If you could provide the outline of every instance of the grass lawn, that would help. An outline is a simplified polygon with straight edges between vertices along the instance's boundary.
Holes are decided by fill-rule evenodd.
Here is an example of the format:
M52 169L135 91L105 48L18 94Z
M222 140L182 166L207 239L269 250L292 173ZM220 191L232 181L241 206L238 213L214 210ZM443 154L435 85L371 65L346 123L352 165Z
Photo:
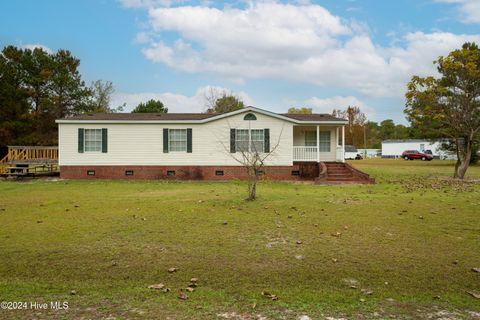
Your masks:
M480 274L471 270L480 267L480 182L455 183L450 180L453 163L440 161L365 160L351 162L377 179L377 185L319 186L305 183L261 182L256 202L245 202L246 182L78 181L54 181L44 180L0 181L0 301L68 301L69 310L0 310L0 318L117 319L258 319L296 319L305 314L314 320L328 316L351 318L478 319L480 315L480 300L466 292L480 293ZM184 302L178 298L178 289L187 287L192 277L198 278L198 286ZM146 287L160 282L172 290L166 293ZM469 169L467 173L472 178L480 179L480 165ZM276 301L261 295L263 290L279 297ZM166 272L171 267L179 268L176 273Z

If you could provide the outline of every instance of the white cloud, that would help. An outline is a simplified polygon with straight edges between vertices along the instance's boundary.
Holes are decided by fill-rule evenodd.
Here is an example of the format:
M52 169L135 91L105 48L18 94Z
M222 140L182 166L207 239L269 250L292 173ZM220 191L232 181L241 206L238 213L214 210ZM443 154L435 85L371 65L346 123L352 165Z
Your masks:
M135 93L114 93L112 96L111 107L116 107L126 103L126 108L125 112L129 112L135 108L140 102L145 102L151 99L162 101L169 110L170 113L189 113L202 112L206 110L205 101L205 95L211 90L230 93L231 91L225 88L209 86L205 86L198 89L194 95L190 96L168 92L160 93L151 92ZM252 105L253 101L247 93L241 92L236 95L243 100L246 105Z
M465 23L480 23L480 0L434 0L437 2L442 3L446 3L458 5L458 9L461 19Z
M165 7L169 7L173 5L182 4L184 4L193 1L191 0L119 0L122 5L126 8L146 8Z
M135 40L134 38L134 43L143 44L147 43L151 41L151 37L149 33L145 32L138 32L136 35Z
M375 110L354 96L336 96L328 98L323 98L313 97L305 101L305 105L312 108L313 113L327 113L331 114L334 109L341 110L345 110L349 106L355 106L360 108L362 112L366 114L367 118L371 119L375 117Z
M352 89L368 96L403 96L406 84L413 74L425 75L437 72L431 61L459 47L466 41L480 42L480 35L460 35L442 32L425 33L421 32L408 33L389 46L377 46L369 35L368 26L356 21L348 21L332 14L321 6L307 2L302 5L272 1L251 1L243 8L227 6L222 9L205 6L179 6L173 7L149 6L150 31L154 35L150 44L142 49L144 56L150 60L184 72L216 74L239 82L250 79L276 79ZM162 38L166 31L170 35ZM172 40L172 34L179 35Z
M53 50L46 46L41 44L25 44L27 45L22 45L22 48L33 50L36 48L42 49L44 51L49 54L52 54L53 52Z

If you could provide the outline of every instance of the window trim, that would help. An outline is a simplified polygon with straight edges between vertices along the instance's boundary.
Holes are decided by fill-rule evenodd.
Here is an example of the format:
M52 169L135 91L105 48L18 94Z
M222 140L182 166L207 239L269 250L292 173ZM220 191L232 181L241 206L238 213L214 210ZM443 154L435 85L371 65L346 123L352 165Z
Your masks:
M83 145L83 152L86 153L102 153L103 139L103 135L102 128L84 128ZM87 133L89 131L94 131L98 132L95 135L96 137L99 131L100 140L94 140L93 142L100 142L100 149L98 150L87 150ZM92 141L88 141L88 142L92 142Z
M187 153L188 149L188 136L187 129L185 128L178 128L170 129L169 127L168 132L168 152L171 153L171 152L176 153ZM171 149L172 143L170 132L174 130L180 130L185 132L185 138L184 143L185 141L185 150L173 150ZM182 142L184 141L177 140L173 140L176 142Z

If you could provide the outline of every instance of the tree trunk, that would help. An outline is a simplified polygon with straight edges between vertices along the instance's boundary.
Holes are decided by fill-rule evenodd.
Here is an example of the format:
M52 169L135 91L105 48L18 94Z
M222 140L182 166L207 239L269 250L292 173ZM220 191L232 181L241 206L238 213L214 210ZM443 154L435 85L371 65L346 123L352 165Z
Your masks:
M253 180L251 188L249 195L249 199L248 200L252 201L256 199L256 194L257 176L257 172L254 172L253 176Z
M247 187L248 196L247 200L250 200L250 196L252 187L252 178L251 171L250 167L245 168L247 169Z
M465 138L465 144L463 152L461 152L459 147L458 144L458 139L457 142L457 161L455 165L455 167L454 178L459 179L463 179L467 170L469 166L472 153L473 142L471 138L467 137L469 138Z

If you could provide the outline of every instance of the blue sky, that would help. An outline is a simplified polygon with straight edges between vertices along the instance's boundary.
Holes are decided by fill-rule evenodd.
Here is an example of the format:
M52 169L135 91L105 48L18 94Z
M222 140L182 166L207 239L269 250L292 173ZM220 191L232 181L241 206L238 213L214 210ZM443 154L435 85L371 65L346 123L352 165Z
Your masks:
M172 112L198 112L203 110L205 92L228 90L240 96L249 104L283 113L291 106L308 106L319 112L331 112L332 108L342 109L350 105L359 105L370 119L379 121L390 117L398 122L405 122L403 112L405 85L413 74L436 74L432 61L469 41L480 43L480 0L418 0L390 1L378 0L272 1L108 0L63 1L59 0L18 0L0 2L0 45L43 46L49 50L68 49L81 60L81 72L87 82L99 79L112 81L116 89L111 103L115 106L125 102L131 108L141 101L151 98L161 99Z

